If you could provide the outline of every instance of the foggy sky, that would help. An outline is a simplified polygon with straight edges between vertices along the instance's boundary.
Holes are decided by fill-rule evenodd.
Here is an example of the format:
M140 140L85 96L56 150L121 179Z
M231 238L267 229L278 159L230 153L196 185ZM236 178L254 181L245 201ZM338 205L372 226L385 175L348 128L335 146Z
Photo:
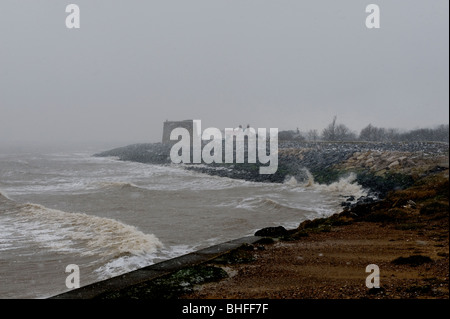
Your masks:
M163 120L201 119L203 128L211 126L221 128L250 124L254 127L321 131L337 115L337 120L357 132L370 123L375 126L390 128L411 129L448 123L449 107L448 0L363 1L263 0L166 0L152 1L130 0L74 0L68 1L46 0L1 0L0 5L0 144L29 143L107 143L119 146L132 143L161 141ZM65 25L65 7L71 3L79 4L81 12L81 28L69 30ZM371 3L379 4L381 12L381 29L367 29L365 6Z

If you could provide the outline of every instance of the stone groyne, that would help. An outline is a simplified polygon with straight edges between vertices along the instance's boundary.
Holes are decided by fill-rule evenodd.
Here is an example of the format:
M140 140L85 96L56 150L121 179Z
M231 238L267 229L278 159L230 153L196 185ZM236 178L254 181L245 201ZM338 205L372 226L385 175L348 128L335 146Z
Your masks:
M356 174L356 182L365 188L370 190L369 194L370 198L384 198L389 190L400 189L410 186L418 178L436 171L448 169L448 157L449 147L447 143L435 142L399 142L393 143L377 142L306 142L279 141L278 162L278 169L276 173L265 175L259 174L259 164L246 163L238 164L181 164L187 169L212 175L258 182L267 182L282 183L293 177L300 183L305 183L311 176L316 183L329 184L351 173ZM93 155L96 156L114 156L120 160L162 165L171 165L170 154L170 145L158 143L152 144L134 144Z

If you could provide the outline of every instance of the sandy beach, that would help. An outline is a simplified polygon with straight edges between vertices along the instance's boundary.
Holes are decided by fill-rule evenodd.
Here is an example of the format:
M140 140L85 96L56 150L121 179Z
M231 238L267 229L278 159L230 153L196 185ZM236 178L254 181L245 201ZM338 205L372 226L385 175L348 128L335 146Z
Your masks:
M449 183L448 168L418 179L411 187L401 190L391 191L383 200L344 208L342 212L329 217L303 221L296 229L287 230L282 227L267 227L255 233L259 239L251 244L245 243L199 263L188 263L184 266L162 276L157 276L146 280L144 272L155 268L139 271L143 277L138 284L129 284L117 290L107 289L93 298L104 299L198 299L291 299L304 300L327 299L333 300L342 299L449 299L449 200L448 195ZM379 288L366 286L366 280L371 273L366 271L366 266L375 264L379 270ZM105 282L93 289L103 289L109 285ZM123 276L124 284L130 280ZM171 268L170 262L166 267Z
M317 148L282 149L283 162L298 165L320 161L321 165L316 167L314 177L329 178L354 173L358 174L358 181L370 189L369 195L356 198L344 196L339 212L327 217L303 220L293 229L286 229L281 226L263 228L254 233L253 239L221 244L159 263L67 293L59 298L138 299L285 299L311 300L316 299L449 299L449 175L448 152L445 144L425 144L404 145L324 144ZM379 271L379 287L371 287L374 281L366 279L374 274L366 269L368 265L374 265ZM336 159L341 150L346 150L347 156ZM331 180L327 188L340 185ZM355 147L362 149L355 153ZM385 149L394 146L395 150ZM401 146L403 151L396 150Z
M182 295L181 298L217 299L230 298L344 299L379 298L389 299L424 298L449 298L448 173L443 172L419 186L402 191L394 192L380 203L367 205L357 210L348 210L332 217L315 222L305 222L289 234L274 240L273 244L256 245L242 248L246 255L240 262L226 264L225 268L229 277L220 281L197 286L192 293ZM376 264L380 270L380 289L366 288L366 266L370 264Z
M239 299L268 298L272 299L285 298L318 299L365 298L448 298L448 239L442 240L445 230L439 222L429 226L433 234L427 235L417 231L396 229L394 225L386 225L365 222L341 227L335 227L331 232L311 234L308 238L292 242L278 242L272 245L264 245L262 250L258 247L252 254L255 260L248 263L229 265L226 270L231 276L219 282L211 283L196 288L195 292L180 297L201 299L210 298L218 299L225 298ZM364 283L369 274L364 271L369 264L379 265L381 287L379 291L368 289ZM397 265L391 262L399 257L407 257L413 255L429 256L433 260L416 266L410 265Z

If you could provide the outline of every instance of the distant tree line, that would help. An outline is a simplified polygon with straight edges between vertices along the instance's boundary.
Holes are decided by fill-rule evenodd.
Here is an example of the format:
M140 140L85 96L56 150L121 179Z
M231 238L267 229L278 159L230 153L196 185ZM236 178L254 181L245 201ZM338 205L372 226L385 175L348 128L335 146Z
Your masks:
M298 127L296 131L281 131L278 136L280 140L313 141L357 141L380 142L421 141L426 141L449 142L449 125L447 124L440 125L434 128L424 128L412 130L405 132L401 132L397 129L391 129L376 127L370 124L363 128L358 134L350 129L345 125L337 122L337 118L335 115L332 122L319 133L316 129L310 130L306 133L300 132Z

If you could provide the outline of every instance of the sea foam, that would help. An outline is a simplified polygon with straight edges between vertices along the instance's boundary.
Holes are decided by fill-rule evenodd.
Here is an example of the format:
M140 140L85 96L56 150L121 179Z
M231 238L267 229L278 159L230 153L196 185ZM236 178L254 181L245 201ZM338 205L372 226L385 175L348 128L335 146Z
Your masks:
M152 253L162 246L161 242L152 234L145 234L134 227L113 219L94 216L83 213L70 213L48 208L35 204L25 204L20 208L16 225L18 230L27 234L36 242L45 247L59 251L70 251L77 250L83 255L89 255L106 256L128 254L134 255Z

